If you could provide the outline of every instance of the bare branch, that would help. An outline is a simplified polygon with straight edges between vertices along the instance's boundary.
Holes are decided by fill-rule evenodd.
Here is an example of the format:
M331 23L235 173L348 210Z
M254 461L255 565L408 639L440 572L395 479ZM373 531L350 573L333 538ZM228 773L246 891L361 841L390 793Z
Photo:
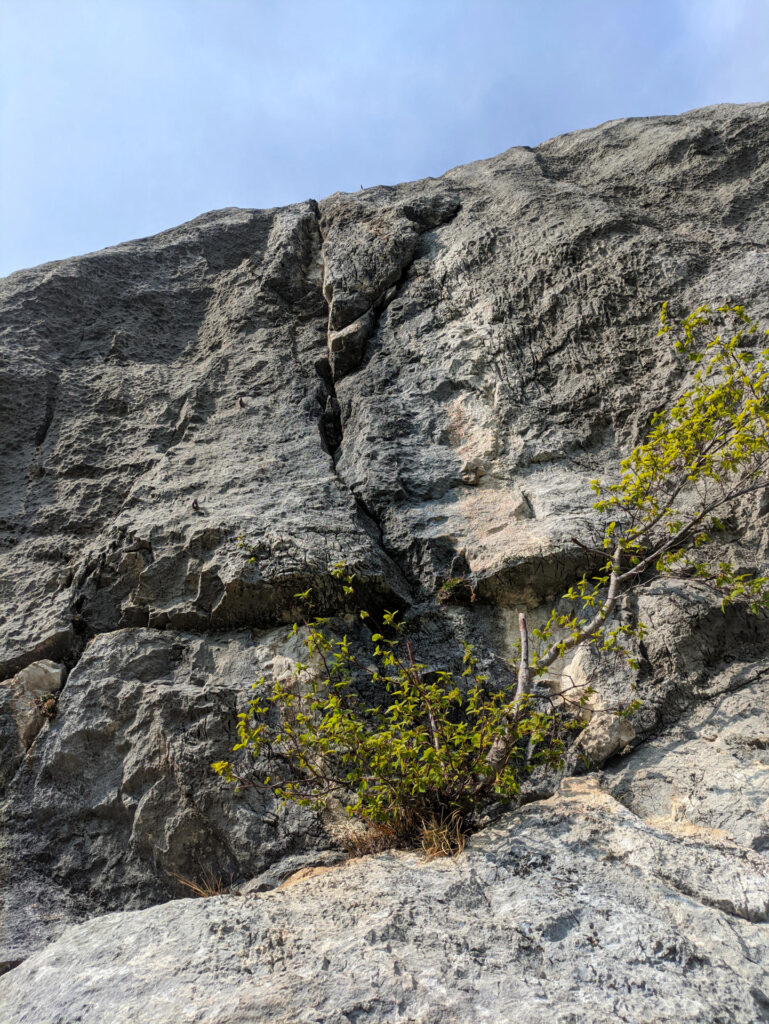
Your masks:
M520 612L518 614L519 631L521 647L521 654L515 698L516 702L520 701L524 693L529 692L531 685L531 671L529 661L529 638L526 618L524 613Z

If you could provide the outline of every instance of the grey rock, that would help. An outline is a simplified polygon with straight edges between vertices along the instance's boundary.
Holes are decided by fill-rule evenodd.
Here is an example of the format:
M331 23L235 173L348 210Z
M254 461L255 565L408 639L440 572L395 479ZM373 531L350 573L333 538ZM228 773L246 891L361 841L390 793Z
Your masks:
M390 594L402 584L323 446L320 419L330 391L319 369L327 358L327 313L318 267L321 243L315 203L273 211L222 211L156 237L14 275L0 283L0 343L5 376L0 463L0 514L3 536L0 558L0 675L6 676L43 657L72 660L88 635L129 626L202 630L274 625L291 618L292 594L323 577L328 597L333 597L326 567L341 558L365 565L374 590ZM237 543L241 535L255 547L250 565Z
M594 716L580 734L573 747L575 753L586 758L591 766L602 766L608 759L621 752L635 739L635 729L628 719L612 714L600 714Z
M392 288L400 282L414 259L423 233L448 222L455 216L460 206L459 196L436 181L429 180L411 185L370 189L361 196L337 194L320 203L320 228L323 238L323 292L329 307L329 329L338 332L393 297Z
M426 862L414 854L389 853L315 871L264 895L179 901L139 912L108 915L77 927L0 979L0 996L8 1024L53 1024L58 1021L170 1024L179 1020L215 1024L297 1020L338 1024L353 1019L366 1024L392 1024L514 1020L523 1024L603 1024L607 1021L690 1024L755 1024L766 1019L769 987L769 864L757 854L726 842L678 835L643 822L588 779L572 781L560 795L507 817L474 838L465 853L452 860Z
M709 108L682 116L615 122L450 171L440 181L462 204L450 221L424 233L394 298L382 313L360 370L337 383L344 432L336 469L382 526L383 542L415 584L431 594L459 555L478 580L478 597L497 606L535 605L559 592L585 558L570 538L582 536L591 516L590 478L615 474L618 458L643 435L652 412L666 404L682 385L667 339L655 339L655 318L662 300L670 298L678 309L738 294L757 315L768 313L764 184L768 170L757 154L766 150L769 122L765 105ZM373 237L365 250L369 260L378 242ZM359 236L346 224L352 248Z
M250 895L275 889L290 878L300 873L312 872L316 869L323 868L342 863L347 859L342 851L319 851L288 856L247 882L238 886L238 895Z
M358 368L363 358L366 342L372 334L375 323L374 311L370 310L347 326L338 331L329 330L329 358L334 380L338 380L343 376Z
M233 886L271 869L276 878L297 868L296 856L331 843L312 814L281 808L256 790L235 793L212 773L210 764L227 756L235 740L235 717L248 698L251 684L263 673L276 677L290 674L301 647L287 640L285 628L253 637L248 633L207 637L136 628L101 634L86 649L60 695L56 718L47 722L8 786L2 808L0 918L0 961L19 960L74 919L109 910L144 906L187 894L189 884Z
M9 680L0 683L0 727L2 738L0 749L0 786L10 779L48 717L53 717L56 711L56 697L62 686L65 673L64 666L44 660L29 665Z
M603 781L607 789L637 815L651 822L662 822L667 829L707 840L712 836L764 853L769 852L769 690L766 683L767 661L741 669L739 689L699 704L656 738L640 746L632 755L606 772Z

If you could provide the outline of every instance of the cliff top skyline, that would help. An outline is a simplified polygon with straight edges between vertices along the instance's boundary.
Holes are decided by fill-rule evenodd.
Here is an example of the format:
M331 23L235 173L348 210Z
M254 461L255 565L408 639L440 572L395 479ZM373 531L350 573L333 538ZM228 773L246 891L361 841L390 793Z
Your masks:
M451 167L615 118L674 113L719 102L749 102L767 99L769 7L757 0L614 3L592 0L580 4L452 0L378 4L332 0L321 5L300 0L278 6L262 2L113 0L108 6L85 0L2 0L0 136L0 276L40 263L90 251L163 230L212 209L231 206L266 208L342 191L439 175Z

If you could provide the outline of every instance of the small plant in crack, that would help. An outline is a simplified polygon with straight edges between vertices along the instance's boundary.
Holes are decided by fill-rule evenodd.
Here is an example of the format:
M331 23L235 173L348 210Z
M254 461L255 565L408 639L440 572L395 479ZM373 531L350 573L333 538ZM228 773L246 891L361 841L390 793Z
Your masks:
M56 716L58 708L58 693L47 692L38 696L34 700L34 705L39 714L48 721L53 720Z
M669 408L654 413L647 437L622 460L614 483L593 482L594 508L604 521L592 544L580 543L587 566L538 628L531 629L521 611L510 677L503 685L491 686L470 646L465 644L459 673L422 663L414 653L403 621L396 612L385 612L378 623L360 604L355 575L339 563L331 571L370 635L364 645L333 632L330 620L316 612L311 589L295 596L305 607L304 621L293 625L308 654L289 681L259 679L247 708L238 715L236 761L216 761L212 769L235 787L256 787L286 802L321 810L332 796L341 801L350 817L395 844L421 846L428 855L455 854L492 805L515 799L532 771L556 772L563 767L566 748L590 715L633 715L639 700L595 708L592 687L563 686L564 674L550 674L570 654L589 649L603 661L625 662L635 670L646 627L639 619L617 620L618 604L661 578L678 578L719 595L722 609L740 603L752 614L765 614L769 604L769 576L738 568L720 555L717 542L728 518L749 515L745 499L769 487L769 349L760 349L758 327L741 306L701 307L673 326L663 305L660 336L678 330L674 349L689 363L690 385ZM454 577L440 586L448 599L468 582ZM713 330L726 322L737 327L731 337ZM363 693L378 693L379 698L363 700Z
M436 593L436 600L441 603L469 604L475 602L476 598L475 586L472 580L467 576L449 577L442 582Z

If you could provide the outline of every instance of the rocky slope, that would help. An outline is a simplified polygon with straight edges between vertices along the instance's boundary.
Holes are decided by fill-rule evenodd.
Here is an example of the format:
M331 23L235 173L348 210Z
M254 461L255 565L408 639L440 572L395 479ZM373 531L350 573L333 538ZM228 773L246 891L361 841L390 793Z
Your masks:
M312 585L329 614L342 613L341 594L328 569L341 559L357 571L369 608L401 607L424 659L449 664L461 638L475 642L491 675L503 676L516 606L541 606L579 571L583 555L575 540L591 522L590 478L607 475L682 383L680 367L654 329L658 306L668 298L681 313L701 302L740 301L769 323L769 104L611 123L450 171L444 177L265 211L223 210L149 239L12 275L0 284L0 744L2 913L0 1002L9 1021L497 1020L550 1021L764 1021L769 1019L769 735L767 627L681 587L661 584L645 594L639 610L652 627L636 679L604 672L599 687L614 699L638 685L644 704L627 735L586 739L594 764L635 745L592 780L565 781L559 795L502 819L455 862L423 864L406 854L385 854L261 896L302 865L331 864L339 856L321 822L221 788L207 766L231 747L235 715L256 675L288 675L300 649L286 636L297 590ZM758 496L731 553L746 565L766 564L768 505ZM470 608L436 603L441 581L466 572L476 580L478 599ZM249 895L166 902L187 892L180 880L221 879Z

